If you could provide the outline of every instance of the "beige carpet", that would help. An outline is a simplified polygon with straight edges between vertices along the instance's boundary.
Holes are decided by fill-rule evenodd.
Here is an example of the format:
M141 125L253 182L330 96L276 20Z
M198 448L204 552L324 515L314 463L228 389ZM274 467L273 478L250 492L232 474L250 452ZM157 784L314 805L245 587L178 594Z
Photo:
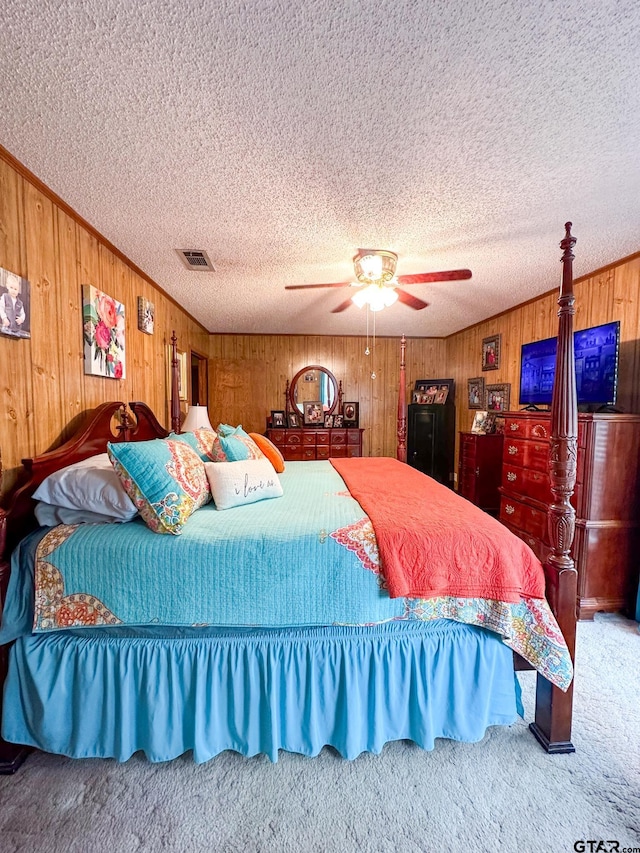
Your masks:
M228 752L199 767L187 756L163 765L151 765L138 755L123 765L101 760L72 760L34 753L16 776L0 778L0 851L51 853L99 851L289 851L296 853L311 851L454 851L462 853L572 853L576 840L618 841L620 850L640 846L640 634L636 623L615 615L598 616L593 623L579 623L574 735L575 755L547 757L521 720L511 728L494 728L479 745L438 741L435 751L425 752L407 742L388 744L380 756L364 755L349 763L327 748L314 760L282 752L277 765L262 757L247 759ZM528 722L533 710L534 674L522 674Z

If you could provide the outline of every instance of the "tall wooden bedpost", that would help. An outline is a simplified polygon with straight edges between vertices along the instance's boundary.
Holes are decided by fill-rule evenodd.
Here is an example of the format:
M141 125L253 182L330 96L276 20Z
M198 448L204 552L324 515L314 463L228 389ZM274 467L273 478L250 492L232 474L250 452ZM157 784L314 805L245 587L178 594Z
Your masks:
M575 660L577 582L577 572L570 554L575 528L575 512L570 502L576 480L578 419L573 338L573 316L575 312L572 263L574 256L572 251L577 239L571 235L572 222L567 222L565 236L561 242L563 270L558 313L559 321L556 368L552 399L549 462L550 484L554 502L549 506L548 529L552 551L545 565L547 598L565 638L572 660ZM530 729L548 753L569 753L575 751L571 738L573 682L565 694L538 674L537 679L535 722L530 725Z
M400 348L401 352L400 365L399 390L397 416L397 459L402 462L406 462L407 452L406 442L407 436L407 415L406 392L406 337L402 335Z
M171 405L170 409L171 415L171 430L175 433L180 433L180 412L179 389L179 376L178 371L179 367L177 349L177 337L174 329L171 339Z

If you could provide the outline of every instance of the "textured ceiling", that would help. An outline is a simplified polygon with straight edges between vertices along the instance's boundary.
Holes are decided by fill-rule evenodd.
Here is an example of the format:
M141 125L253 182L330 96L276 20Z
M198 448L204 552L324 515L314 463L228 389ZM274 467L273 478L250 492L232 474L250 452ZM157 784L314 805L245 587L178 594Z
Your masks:
M349 296L344 290L284 291L284 285L350 280L352 256L360 246L392 249L399 254L398 274L468 267L474 272L470 282L417 285L407 289L431 305L418 313L399 303L377 315L377 334L446 335L557 286L560 274L558 243L570 218L577 238L575 273L581 275L640 249L640 4L635 0L374 0L214 0L3 0L0 34L0 142L212 332L363 334L366 314L354 306L335 316L330 310ZM194 273L183 268L174 249L206 249L217 271Z

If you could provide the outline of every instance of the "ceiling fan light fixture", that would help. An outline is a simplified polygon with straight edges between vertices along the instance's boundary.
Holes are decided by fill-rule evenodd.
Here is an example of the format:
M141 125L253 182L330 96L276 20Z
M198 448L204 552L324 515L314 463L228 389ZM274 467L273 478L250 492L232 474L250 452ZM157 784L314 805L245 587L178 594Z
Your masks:
M397 261L397 255L393 252L385 250L380 250L360 249L353 259L355 274L359 282L363 284L370 284L376 282L387 282L394 278Z
M371 284L351 297L353 303L361 308L367 303L371 311L379 311L394 304L398 300L398 295L395 289L378 284Z

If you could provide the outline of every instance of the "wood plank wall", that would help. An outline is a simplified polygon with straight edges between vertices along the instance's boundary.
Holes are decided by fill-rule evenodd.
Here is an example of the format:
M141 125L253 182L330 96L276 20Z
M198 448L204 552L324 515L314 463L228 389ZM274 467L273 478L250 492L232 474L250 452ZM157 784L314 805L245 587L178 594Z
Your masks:
M166 373L165 368L166 346L175 327L182 349L193 348L206 354L209 346L209 333L139 272L66 205L0 148L0 266L29 279L31 292L31 339L11 339L0 335L0 450L3 470L0 498L14 485L22 458L40 454L68 438L82 412L108 400L145 400L167 425ZM81 284L92 284L126 305L126 379L118 380L84 375ZM146 335L137 329L137 296L143 296L155 304L155 335Z
M483 375L486 384L511 383L510 408L519 409L520 350L523 343L547 338L557 335L557 302L558 292L546 295L446 338L446 361L458 387L456 420L458 431L469 431L475 411L468 409L466 392L468 379ZM618 406L627 413L640 413L640 252L607 268L576 280L575 285L576 302L575 331L619 319L621 326L618 397ZM481 371L482 338L501 333L502 355L499 370ZM459 448L459 436L456 443L456 471Z
M377 338L374 355L364 356L365 337L237 335L211 335L209 350L209 412L214 427L218 422L241 423L247 431L263 432L271 410L285 409L285 384L303 367L316 364L328 368L343 385L343 401L357 401L360 405L360 426L365 428L363 447L364 455L396 455L396 421L400 349L399 338ZM443 376L446 372L445 339L417 338L407 340L407 395L416 379ZM371 380L372 365L377 377Z

